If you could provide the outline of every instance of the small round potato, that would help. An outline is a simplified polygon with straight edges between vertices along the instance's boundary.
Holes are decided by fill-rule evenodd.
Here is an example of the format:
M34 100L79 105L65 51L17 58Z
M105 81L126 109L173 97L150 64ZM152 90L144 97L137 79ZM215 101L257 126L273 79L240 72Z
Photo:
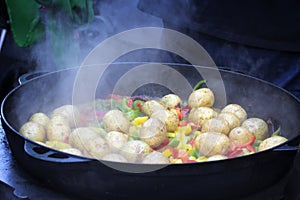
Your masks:
M102 157L102 160L104 160L116 162L128 162L125 157L119 154L115 153L110 153Z
M249 118L242 123L242 127L244 127L249 130L252 134L256 136L257 139L262 140L266 139L268 136L268 127L267 123L263 120L259 118Z
M142 107L142 112L146 115L150 117L152 114L153 113L158 110L163 110L165 109L164 106L157 101L155 100L149 100L145 102Z
M221 155L212 155L214 156L210 156L209 159L208 157L206 161L210 161L223 160L229 158L227 156Z
M224 107L221 111L221 113L232 113L234 114L239 118L240 122L241 123L247 119L247 113L240 105L236 104L228 104L228 105Z
M180 97L174 94L170 94L163 96L161 99L160 103L167 109L173 109L177 107L181 107L182 103L182 101Z
M231 130L236 127L240 126L240 122L239 118L234 114L232 113L228 113L222 112L224 113L220 113L218 116L218 118L219 118L223 119L227 121L230 129Z
M141 162L146 155L150 153L151 149L149 145L146 143L140 140L132 140L125 143L120 152L120 154L126 158L128 162Z
M88 127L80 127L75 129L71 132L69 139L69 143L70 143L72 147L76 148L82 151L86 149L86 147L85 147L89 141L91 141L100 136L98 134L90 128Z
M139 131L139 136L142 141L146 142L149 146L153 148L157 147L163 142L164 142L167 137L167 133L165 124L163 122L156 118L150 118L145 122L143 123Z
M175 109L170 109L172 110L158 110L154 112L151 116L151 118L156 118L165 123L167 131L172 132L176 130L178 126L179 122L179 119Z
M204 107L200 107L198 108L192 109L188 117L188 121L194 123L198 125L202 125L208 120L213 118L217 116L217 114L212 108Z
M191 108L204 107L212 107L214 103L215 100L213 92L208 88L200 88L200 89L193 91L190 95L188 99L188 104Z
M29 122L24 123L20 129L20 133L25 137L31 140L39 142L43 142L45 140L46 136L46 132L43 126L38 123L36 123L31 121Z
M250 131L247 131L249 130L243 127L237 127L233 129L232 129L229 134L229 138L232 143L235 144L244 144L250 141L253 135Z
M289 140L288 139L284 137L280 136L273 136L271 137L266 139L261 142L258 149L260 151L266 150L272 148L285 142Z
M35 122L40 124L45 127L46 127L50 120L48 116L46 114L39 112L40 113L35 113L30 117L29 121Z
M118 131L124 133L128 133L130 125L130 121L129 120L125 115L124 113L119 110L110 110L104 115L103 120L104 129L108 132L113 131Z
M203 125L201 131L202 132L218 132L223 134L228 135L228 134L230 130L228 123L226 120L219 118L214 118L207 120Z
M115 152L119 151L124 144L128 141L128 135L122 133L117 131L110 131L106 136L105 138L110 148L111 152Z
M48 140L55 141L68 142L71 131L70 127L68 125L62 124L54 124L51 120L47 127L46 126L47 136Z
M93 158L100 159L109 152L109 147L105 139L99 136L98 137L90 141L89 141L84 145L86 150Z
M51 115L51 119L54 116L59 115L65 117L69 123L70 127L73 128L77 125L80 119L80 114L79 110L76 106L70 105L64 105L60 107L59 107L54 110L53 111Z
M45 145L51 148L59 150L70 148L71 148L71 145L67 143L59 141L49 141L49 140L45 142Z
M213 132L205 132L207 133L203 133L197 136L195 140L195 146L198 151L203 155L207 157L209 157L215 155L225 155L229 150L230 145L230 141L228 137L225 135L221 133Z
M142 162L142 163L153 164L168 164L169 162L169 161L162 153L157 151L154 151L152 152L146 156L144 158Z

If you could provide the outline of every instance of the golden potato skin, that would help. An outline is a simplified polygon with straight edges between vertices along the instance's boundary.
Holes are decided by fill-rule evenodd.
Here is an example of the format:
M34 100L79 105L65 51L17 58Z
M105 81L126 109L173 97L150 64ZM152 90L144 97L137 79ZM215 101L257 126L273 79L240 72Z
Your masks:
M165 109L164 106L157 101L155 100L149 100L145 102L142 107L141 111L146 115L150 117L152 114L153 113L158 110L163 110Z
M156 118L150 118L145 122L143 123L139 131L139 135L140 139L146 143L151 147L154 148L159 146L167 137L167 133L165 124L163 122Z
M91 155L92 158L100 159L109 152L109 147L105 139L100 136L98 136L98 137L90 141L85 143L85 151L88 152L88 155Z
M188 104L191 108L204 107L212 107L214 103L215 99L213 92L208 88L200 88L200 89L193 91L189 96L188 100Z
M229 113L223 112L224 113L220 113L218 116L218 118L219 118L223 119L227 121L230 129L231 130L236 127L240 126L240 121L238 117L234 114L233 113Z
M203 155L207 157L209 157L215 155L225 155L229 150L230 145L230 141L228 137L225 135L221 133L213 132L205 132L207 133L203 133L197 136L195 140L195 146L198 151Z
M60 151L70 154L77 155L78 156L82 156L83 155L81 151L79 149L73 148L67 148L65 149L61 149Z
M268 127L267 123L263 120L259 118L249 118L243 122L242 125L244 127L248 129L252 134L256 136L257 139L262 140L266 139L268 136Z
M228 105L224 107L221 111L221 113L232 113L234 114L239 118L240 122L241 123L247 119L247 113L240 105L236 104L228 104Z
M119 151L124 144L128 141L128 135L121 133L123 132L114 131L110 131L112 132L108 132L105 138L110 148L111 153L112 152L116 152Z
M244 144L250 141L253 135L250 131L247 131L249 130L243 127L237 127L233 129L232 129L229 134L229 138L232 143L237 144Z
M178 126L179 122L179 119L175 109L170 109L172 110L158 110L154 112L151 116L151 118L156 118L165 123L167 131L172 132L176 130Z
M119 110L110 110L104 115L103 120L103 124L104 128L107 132L114 131L118 131L124 133L128 133L130 125L130 121L129 120L125 115L124 113Z
M217 114L213 109L206 107L200 107L198 108L192 109L188 117L188 121L194 123L198 125L202 125L208 120L213 118L217 116Z
M289 140L288 139L284 137L280 136L273 136L271 137L266 139L261 142L259 146L258 151L262 151L272 148L285 142Z
M50 121L50 119L46 114L39 112L40 113L35 113L30 117L29 121L30 121L41 124L42 126L46 127L47 125Z
M174 94L170 94L163 96L161 99L160 103L167 109L173 109L177 107L181 107L182 103L182 101L180 97Z
M204 132L218 132L227 135L229 134L230 129L227 121L223 119L219 118L214 118L207 120L203 125L201 131Z
M142 163L153 164L168 164L169 162L169 161L162 153L157 151L154 151L149 154L145 156L142 162Z
M68 142L71 131L70 127L68 125L62 124L56 124L50 121L50 123L48 124L46 129L47 133L47 139L53 141L55 141Z
M80 127L75 129L71 132L69 139L69 143L70 143L72 147L76 148L82 151L86 149L85 146L89 141L93 140L98 137L100 136L94 131L91 128L87 127Z
M62 116L67 119L68 122L71 128L74 128L79 121L80 119L80 113L79 109L75 106L71 105L63 105L53 110L52 114L51 112L51 117L58 115Z
M140 140L131 140L124 144L120 152L120 154L126 158L128 162L141 162L146 155L150 153L151 149L149 145L146 143Z
M39 142L43 142L45 140L46 136L46 132L43 126L38 123L37 123L30 121L22 125L22 127L20 129L20 133L25 137L31 140Z

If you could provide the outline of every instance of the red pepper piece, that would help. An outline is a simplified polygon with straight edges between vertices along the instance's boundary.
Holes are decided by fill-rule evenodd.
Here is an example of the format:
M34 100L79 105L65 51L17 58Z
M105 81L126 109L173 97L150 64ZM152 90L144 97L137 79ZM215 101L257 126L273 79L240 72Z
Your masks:
M235 150L231 152L228 156L228 158L232 158L237 156L243 152L241 149L235 149Z
M256 138L255 136L252 136L249 142L248 142L244 144L234 144L232 148L232 150L235 150L241 148L248 148L246 147L250 145L251 147L254 142L255 142Z
M157 147L153 149L157 150L160 149L168 145L170 141L170 139L168 138L166 138L163 143L162 143Z
M183 163L185 163L189 161L190 160L187 152L182 152L184 153L180 152L178 156L178 158L182 160Z
M174 109L176 109L177 115L179 120L183 119L182 118L181 108L177 107Z
M188 124L186 120L183 120L179 122L178 126L186 126Z
M255 153L256 151L252 145L247 145L247 149L250 151Z
M127 101L127 106L130 108L132 108L133 104L133 102L132 98L128 98Z

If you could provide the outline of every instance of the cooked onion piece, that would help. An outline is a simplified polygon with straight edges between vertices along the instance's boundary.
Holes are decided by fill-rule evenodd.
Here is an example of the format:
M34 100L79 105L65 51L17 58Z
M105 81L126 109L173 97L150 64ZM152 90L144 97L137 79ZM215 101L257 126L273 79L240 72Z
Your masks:
M214 156L210 156L210 157L206 159L206 161L210 161L223 160L229 158L227 156L221 155L212 155Z
M268 127L267 123L263 120L259 118L249 118L243 122L242 125L244 127L249 130L252 134L256 136L257 139L262 140L266 139L268 136Z

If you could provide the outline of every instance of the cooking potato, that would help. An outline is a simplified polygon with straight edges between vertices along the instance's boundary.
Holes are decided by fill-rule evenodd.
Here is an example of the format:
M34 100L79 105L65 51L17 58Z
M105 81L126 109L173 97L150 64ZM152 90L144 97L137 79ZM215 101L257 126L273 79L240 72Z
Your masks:
M128 135L122 133L117 131L110 131L106 136L105 138L110 148L111 152L115 152L119 151L124 144L128 141Z
M98 134L90 128L88 127L81 127L74 129L71 133L69 139L69 143L70 143L72 147L76 148L82 151L86 149L85 145L96 138L99 137L99 134Z
M177 107L181 107L182 103L182 101L180 97L174 94L170 94L163 96L161 99L160 103L167 109L173 109Z
M60 151L70 154L77 155L78 156L82 156L83 154L82 153L79 149L73 148L64 148L66 149L61 149Z
M86 153L87 151L89 156L90 154L92 158L100 159L109 152L109 147L105 139L99 136L98 137L93 139L94 140L89 141L84 144L84 149L85 147Z
M221 111L221 113L232 113L234 114L239 118L240 122L241 123L247 119L247 114L246 112L240 105L236 104L228 104L228 105L224 107Z
M50 121L46 128L47 136L48 140L55 141L68 142L71 131L70 127L68 125L62 124L57 124Z
M204 132L218 132L223 134L228 135L228 134L230 130L228 123L226 120L219 118L214 118L207 120L203 125L201 131Z
M206 161L213 161L226 159L229 157L222 155L212 155L214 156L210 156L209 159L208 157Z
M218 116L218 118L219 118L223 119L227 121L230 129L231 130L236 127L240 126L240 122L239 118L234 114L232 113L228 113L222 112L224 113L220 113Z
M207 133L203 133L197 136L195 140L195 146L198 151L203 155L207 157L209 157L215 155L225 155L229 150L230 145L230 141L228 137L225 135L221 133L213 132L205 132Z
M142 109L141 109L144 114L150 117L152 113L158 110L163 110L165 109L164 106L157 101L155 100L149 100L147 101L143 104Z
M57 108L52 112L51 117L58 115L65 117L69 123L70 127L73 128L77 125L75 124L78 123L80 119L80 114L79 110L76 106L70 105L64 105L62 106Z
M60 150L64 149L71 148L71 145L67 143L59 141L46 141L45 144L47 146L54 149Z
M268 127L267 123L263 120L259 118L249 118L243 122L242 125L244 127L249 130L252 134L256 136L257 139L262 140L266 139L268 136Z
M152 152L146 156L144 158L142 162L142 163L153 164L168 164L169 162L169 161L162 153L157 151L154 151Z
M25 137L31 140L35 141L42 142L44 141L46 137L46 133L44 127L38 123L36 123L31 121L29 122L24 123L20 129L20 133Z
M115 153L111 153L109 154L108 154L104 156L103 156L102 160L104 160L116 162L128 162L125 157L119 154Z
M30 121L41 124L42 126L46 127L50 120L48 116L46 114L39 112L40 113L35 113L30 117L29 121Z
M202 125L208 120L213 118L217 116L217 114L213 109L206 107L200 107L198 108L192 109L188 117L188 121L194 123L198 125Z
M177 113L175 109L170 109L172 110L158 110L154 112L151 116L151 118L156 118L165 123L167 131L172 132L176 130L178 126L179 122L179 119Z
M250 141L253 135L249 130L243 127L237 127L233 129L232 129L229 134L229 138L232 143L237 144L244 144Z
M104 115L103 120L104 129L108 132L111 131L118 131L124 133L128 133L130 125L130 121L129 120L125 115L124 113L119 110L110 110Z
M166 127L164 123L158 119L156 118L150 118L145 122L143 123L139 131L139 136L141 140L147 143L150 147L154 148L159 146L167 137Z
M280 136L273 136L271 137L266 139L261 142L258 149L260 151L266 150L272 148L285 142L289 140L288 139L284 137Z
M149 145L146 143L142 141L138 140L131 140L124 144L120 152L120 154L126 158L128 162L141 162L146 155L150 153L151 149Z
M212 107L214 103L215 100L213 92L208 88L200 88L200 89L193 91L190 95L188 99L188 104L191 108L204 107Z
M64 117L60 115L55 115L51 117L49 122L48 125L51 121L52 124L59 125L64 125L69 126L69 121Z

